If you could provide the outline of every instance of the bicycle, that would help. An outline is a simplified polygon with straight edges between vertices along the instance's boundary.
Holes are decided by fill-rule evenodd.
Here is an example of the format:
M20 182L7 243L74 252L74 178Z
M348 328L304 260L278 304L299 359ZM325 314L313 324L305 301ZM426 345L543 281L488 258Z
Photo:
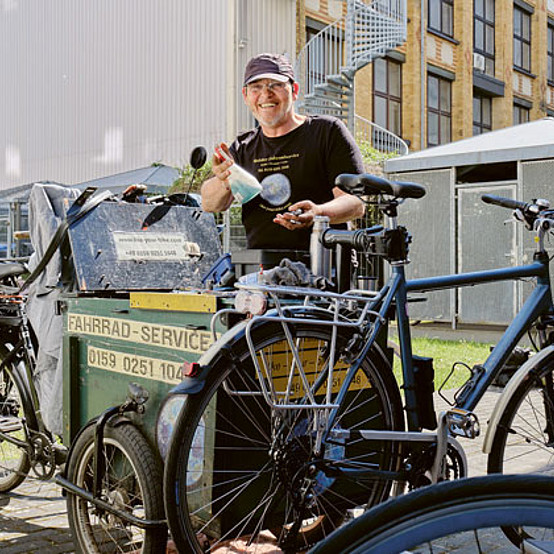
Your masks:
M27 386L28 374L22 369L24 362L29 367L34 367L35 359L35 346L23 309L23 298L17 294L19 287L16 279L27 271L24 264L3 262L0 266L0 281L2 293L0 297L0 324L2 331L2 343L0 349L0 492L8 492L23 482L32 467L36 477L51 478L55 469L53 443L47 433L39 412L32 407L39 402L35 391ZM25 429L34 429L34 438L26 440L30 433Z
M348 518L390 497L424 485L467 476L467 459L457 437L474 438L479 432L479 423L473 410L526 331L536 333L539 353L528 360L512 378L492 415L484 445L490 453L488 472L510 472L511 438L520 436L512 421L520 416L519 408L530 403L549 425L537 424L538 440L524 436L521 448L530 460L522 471L549 470L550 444L554 444L552 367L554 352L552 327L554 320L545 238L554 223L554 214L545 201L526 203L487 195L484 201L514 210L515 218L537 233L537 249L532 263L521 266L406 281L405 272L411 238L406 228L397 224L398 207L404 200L424 197L425 189L418 184L393 182L369 175L340 175L336 184L351 194L372 196L389 225L353 231L327 229L320 240L325 247L338 249L348 247L388 261L391 275L379 291L352 290L338 293L303 287L283 287L260 284L240 287L239 294L249 294L247 305L264 305L253 299L259 294L271 297L274 309L246 319L228 331L210 349L171 395L184 395L184 404L175 426L164 473L164 496L168 520L175 542L182 551L210 552L241 539L253 547L273 543L286 552L300 551L322 539ZM436 417L433 405L433 360L412 354L408 313L408 293L534 277L538 284L485 362L471 369L471 376L454 397L452 408ZM398 331L403 383L401 392L392 371L392 355L386 344L389 321L395 318ZM534 448L543 445L545 456L536 456Z
M22 285L18 280L29 271L23 263L9 261L0 263L0 327L2 339L0 343L0 493L9 492L21 484L30 473L39 480L51 480L58 469L56 480L67 492L68 518L76 543L82 552L112 551L154 553L165 552L167 530L161 493L162 470L160 461L147 440L126 415L130 412L141 412L148 397L147 392L137 385L130 385L127 401L108 409L81 429L68 450L46 426L42 416L39 396L35 384L39 344L27 318L25 289L48 263L46 255ZM54 252L64 239L66 229L106 197L102 196L87 204L85 198L77 199L63 224L53 238L46 252Z
M499 528L532 526L525 531L531 531L536 538L525 535L518 546L519 551L547 554L551 549L554 532L554 478L535 475L490 475L440 483L385 502L345 525L310 550L309 554L394 554L408 550L412 553L465 551L482 553L513 551Z

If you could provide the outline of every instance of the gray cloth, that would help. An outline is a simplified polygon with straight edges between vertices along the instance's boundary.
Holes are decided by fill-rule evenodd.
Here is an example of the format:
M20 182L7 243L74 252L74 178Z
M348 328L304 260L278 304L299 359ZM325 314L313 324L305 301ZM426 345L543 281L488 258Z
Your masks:
M58 249L54 254L44 271L30 287L27 308L28 317L39 343L35 381L43 418L46 426L53 434L61 435L63 431L63 368L62 359L63 317L56 314L56 303L61 293L60 278L62 267L61 255ZM58 227L63 220L66 210L80 193L79 189L73 189L51 184L34 184L29 199L29 225L31 240L34 252L29 262L29 267L31 271L38 265Z
M288 286L297 286L314 287L322 290L330 288L330 283L322 277L313 275L303 262L294 262L287 258L283 258L277 267L263 272L262 277L262 282L269 285Z

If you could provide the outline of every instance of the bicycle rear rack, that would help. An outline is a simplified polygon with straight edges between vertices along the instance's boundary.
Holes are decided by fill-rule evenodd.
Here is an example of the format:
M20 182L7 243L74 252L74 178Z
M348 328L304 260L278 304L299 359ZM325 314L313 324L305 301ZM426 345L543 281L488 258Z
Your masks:
M237 285L238 288L269 295L273 300L275 307L274 313L256 316L251 319L245 329L246 340L264 399L272 409L281 410L314 409L325 410L334 409L339 406L332 401L334 395L333 386L333 378L336 371L337 354L336 349L338 328L360 329L371 316L384 322L379 313L371 309L382 299L384 293L361 290L352 290L341 294L309 288L248 284L250 285ZM313 356L319 355L316 349L309 360L303 360L300 351L302 339L293 336L290 326L300 322L312 326L324 326L332 328L328 357L318 376L311 383L305 366L307 362L313 362ZM260 321L269 321L281 324L286 338L286 353L290 354L285 371L266 357L263 351L257 351L252 334L254 329ZM226 381L223 385L229 394L240 395L259 395L259 392L234 390ZM283 296L304 297L303 303L292 306L283 304ZM302 318L301 313L308 306L311 315L322 314L319 318ZM281 390L277 390L274 381L285 378L286 386ZM297 403L290 401L296 397L295 390L303 392L301 401ZM315 393L326 383L325 395ZM357 314L355 318L344 315L346 311ZM318 400L317 396L323 396L322 401Z

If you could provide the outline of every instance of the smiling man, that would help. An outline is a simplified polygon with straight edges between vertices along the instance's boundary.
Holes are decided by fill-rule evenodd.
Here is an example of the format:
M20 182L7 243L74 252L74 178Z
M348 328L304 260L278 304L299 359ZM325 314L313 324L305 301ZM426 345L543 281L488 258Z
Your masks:
M332 225L341 224L362 216L364 211L363 203L357 198L343 192L334 185L335 177L342 173L362 173L364 169L360 152L346 126L336 118L320 115L305 116L295 112L294 103L298 96L299 86L295 80L293 68L285 55L262 54L251 59L246 66L242 93L244 101L259 124L256 128L238 136L228 150L226 144L221 147L229 152L236 163L257 177L263 189L260 195L243 205L242 216L246 231L248 248L308 250L311 228L315 215L329 216ZM201 190L203 209L209 212L223 211L229 208L233 200L228 183L231 161L222 161L215 155L213 161L213 177L204 183Z

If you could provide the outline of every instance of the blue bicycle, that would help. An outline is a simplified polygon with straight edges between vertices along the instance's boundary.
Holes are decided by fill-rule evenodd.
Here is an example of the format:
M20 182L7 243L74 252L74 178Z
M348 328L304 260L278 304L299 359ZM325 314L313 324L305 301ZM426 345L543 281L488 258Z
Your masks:
M298 552L321 540L345 520L386 499L424 485L467 476L467 460L458 438L475 438L480 428L474 409L525 333L531 332L538 352L522 365L509 382L492 415L485 440L489 473L550 472L554 465L554 317L545 237L553 231L554 213L543 200L527 203L491 196L482 197L487 202L513 210L516 219L537 235L533 262L522 266L407 281L405 273L411 236L396 220L402 201L424 197L425 189L418 184L392 182L369 175L340 175L336 184L348 192L372 198L386 218L386 225L353 231L328 229L320 240L327 249L350 248L369 256L383 258L390 265L390 277L379 291L351 290L339 293L305 287L288 287L260 284L240 286L239 294L246 306L263 306L260 296L269 297L273 309L247 318L222 335L169 397L183 402L166 461L164 480L166 511L175 542L181 551L214 552L230 546L259 549L271 544L287 552ZM536 286L486 361L472 368L470 378L455 396L451 409L437 416L433 404L433 359L412 355L407 296L412 292L431 291L517 279L534 279ZM403 380L401 388L392 373L392 352L387 346L388 325L394 319L398 330ZM513 542L519 541L519 530L513 530Z

